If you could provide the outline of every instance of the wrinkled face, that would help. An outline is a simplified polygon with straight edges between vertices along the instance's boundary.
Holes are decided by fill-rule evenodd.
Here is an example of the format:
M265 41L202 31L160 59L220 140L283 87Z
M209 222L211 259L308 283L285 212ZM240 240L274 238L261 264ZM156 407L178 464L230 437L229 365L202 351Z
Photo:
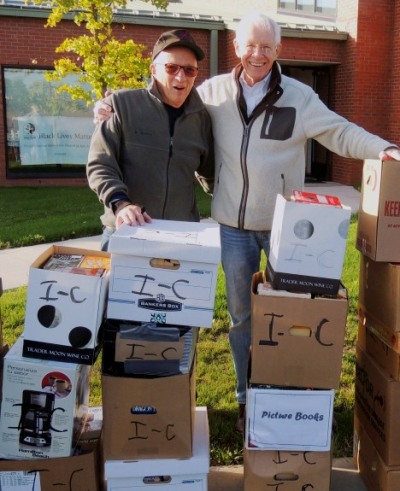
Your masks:
M185 67L197 67L197 60L195 54L189 49L182 47L174 47L159 53L150 66L151 73L156 82L163 101L173 107L178 108L184 103L192 88L196 77L191 77L185 74L184 69L180 68L175 75L166 72L165 64L173 64Z
M244 76L247 83L251 86L265 78L269 72L275 60L277 59L281 49L281 44L276 44L274 34L272 30L267 30L259 26L252 26L247 29L246 36L240 39L235 39L234 44L236 54L240 59L244 69Z

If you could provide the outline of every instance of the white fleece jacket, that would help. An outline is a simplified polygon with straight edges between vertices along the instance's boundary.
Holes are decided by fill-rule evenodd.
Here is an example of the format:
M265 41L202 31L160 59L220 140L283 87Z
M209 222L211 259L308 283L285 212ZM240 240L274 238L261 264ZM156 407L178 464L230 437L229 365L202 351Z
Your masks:
M328 109L310 87L294 79L281 75L279 66L276 62L272 69L270 88L266 97L255 109L248 119L238 78L242 69L239 65L229 74L218 76L206 81L198 87L198 91L212 118L215 147L215 161L216 169L212 209L212 217L220 223L237 228L256 231L270 231L277 193L288 194L294 189L303 189L305 174L305 147L308 139L313 138L330 150L342 156L359 159L377 158L380 151L392 145L388 142L368 132Z

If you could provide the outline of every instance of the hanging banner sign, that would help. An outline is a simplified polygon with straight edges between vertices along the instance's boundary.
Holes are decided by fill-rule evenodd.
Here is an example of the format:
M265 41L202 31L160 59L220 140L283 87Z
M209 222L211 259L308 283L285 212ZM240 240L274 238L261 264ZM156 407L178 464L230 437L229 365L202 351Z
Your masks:
M20 138L20 156L22 165L34 165L61 164L86 165L91 137L94 129L92 118L84 117L67 117L61 116L55 117L35 115L30 115L17 118Z

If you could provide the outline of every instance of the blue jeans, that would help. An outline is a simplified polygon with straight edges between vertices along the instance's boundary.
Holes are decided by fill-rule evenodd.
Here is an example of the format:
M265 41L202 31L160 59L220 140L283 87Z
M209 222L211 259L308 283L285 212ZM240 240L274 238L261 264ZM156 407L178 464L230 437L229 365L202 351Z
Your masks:
M101 241L101 251L108 251L110 238L113 233L115 232L115 228L107 226L106 225L103 229L103 231Z
M268 257L270 245L270 231L261 232L241 230L223 225L220 227L221 245L221 260L226 279L227 308L231 319L231 327L229 333L229 340L232 352L237 381L236 392L237 401L241 404L246 402L247 377L249 360L249 352L251 340L251 283L253 274L259 271L262 249Z

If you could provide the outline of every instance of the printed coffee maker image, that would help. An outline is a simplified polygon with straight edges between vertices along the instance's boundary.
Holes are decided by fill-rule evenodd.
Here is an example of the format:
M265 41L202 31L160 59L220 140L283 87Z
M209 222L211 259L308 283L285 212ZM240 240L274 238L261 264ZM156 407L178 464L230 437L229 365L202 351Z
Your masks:
M54 409L55 394L51 393L29 390L23 390L22 404L15 404L21 406L21 415L18 427L20 431L19 440L20 444L24 444L39 447L47 447L51 445L52 436L50 431L59 431L51 426L51 421L53 413L58 409L64 411L63 407Z

